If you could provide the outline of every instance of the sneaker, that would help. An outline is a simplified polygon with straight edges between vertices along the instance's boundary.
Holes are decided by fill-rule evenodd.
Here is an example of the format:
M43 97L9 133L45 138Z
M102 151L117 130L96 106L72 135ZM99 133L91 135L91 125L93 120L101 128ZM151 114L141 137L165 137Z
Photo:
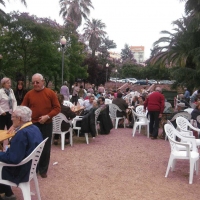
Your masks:
M15 195L14 194L12 195L8 197L9 196L5 196L1 199L6 200L16 200L17 199Z
M47 174L45 173L43 173L39 175L43 178L47 178Z
M56 140L54 140L54 145L58 145L58 141Z

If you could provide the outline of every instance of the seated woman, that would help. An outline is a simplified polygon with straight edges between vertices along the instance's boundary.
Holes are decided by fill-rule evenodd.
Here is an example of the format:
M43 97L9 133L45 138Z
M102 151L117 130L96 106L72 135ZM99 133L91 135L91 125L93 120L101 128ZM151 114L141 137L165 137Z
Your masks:
M199 100L196 104L196 108L192 111L191 115L191 119L197 120L197 115L198 117L200 114L200 102ZM200 123L197 121L197 127L200 128Z
M32 112L28 107L24 106L17 106L11 117L13 123L13 127L14 127L16 132L15 136L11 139L10 143L10 147L5 151L7 152L0 152L0 161L7 163L17 164L19 163L33 151L37 146L37 145L41 143L43 139L40 130L36 126L32 124L31 120ZM31 163L29 162L21 166L15 167L9 168L11 167L3 167L2 174L2 179L7 180L8 180L17 184L28 181L30 170ZM11 187L6 185L0 184L0 193L5 193L5 195L4 199L10 199L15 200L16 198L11 189Z
M65 106L63 105L64 97L62 94L57 94L57 97L59 102L61 106L61 113L65 115L68 120L71 120L76 117L75 111L74 113L70 108L71 107ZM64 120L61 125L61 131L67 131L69 129L70 125L70 124L65 122ZM58 145L59 134L55 134L54 137L54 145ZM66 134L65 135L65 144L69 144L69 133L68 133Z

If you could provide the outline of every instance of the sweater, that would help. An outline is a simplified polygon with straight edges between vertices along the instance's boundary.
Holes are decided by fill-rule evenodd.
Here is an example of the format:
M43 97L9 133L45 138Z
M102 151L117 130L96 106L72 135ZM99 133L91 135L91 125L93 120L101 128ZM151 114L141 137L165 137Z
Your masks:
M163 95L159 92L156 91L154 92L149 95L144 103L144 107L145 111L147 107L148 111L158 111L162 114L164 110L165 104L165 99Z
M38 122L40 116L48 115L51 118L45 122L48 123L50 123L51 122L53 117L57 115L61 110L60 105L58 99L56 95L52 90L48 88L44 88L43 90L37 91L33 89L26 94L21 105L29 107L32 111L32 122L34 123Z

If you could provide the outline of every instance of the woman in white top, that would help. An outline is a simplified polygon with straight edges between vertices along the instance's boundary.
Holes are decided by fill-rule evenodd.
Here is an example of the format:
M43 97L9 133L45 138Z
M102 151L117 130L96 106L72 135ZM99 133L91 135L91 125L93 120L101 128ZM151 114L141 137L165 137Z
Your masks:
M17 101L16 101L14 93L12 89L11 88L11 81L9 78L5 77L1 80L1 84L2 88L0 90L0 130L4 130L6 125L7 129L9 129L12 125L11 116L12 112L16 109L17 105Z

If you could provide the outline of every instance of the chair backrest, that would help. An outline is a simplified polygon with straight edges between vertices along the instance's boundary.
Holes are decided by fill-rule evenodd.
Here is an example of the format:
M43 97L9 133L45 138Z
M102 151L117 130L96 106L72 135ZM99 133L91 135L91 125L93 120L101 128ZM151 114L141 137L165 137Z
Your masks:
M82 99L78 99L78 102L80 106L83 106L84 100Z
M141 112L140 114L136 112L132 109L131 108L133 116L133 117L135 121L138 121L146 123L148 122L147 113L148 112L144 113L146 112Z
M96 110L95 111L95 123L96 123L99 115L101 111L101 107Z
M137 114L147 114L145 113L144 112L144 106L142 105L138 106L137 105L136 109L135 109Z
M170 108L172 108L172 107L171 103L167 102L165 102L165 107L163 113L168 112L166 111Z
M66 99L63 103L63 105L70 107L70 108L74 106L70 101L66 101Z
M185 118L180 116L176 118L176 123L179 129L183 131L188 131L189 121Z
M184 111L189 113L190 115L194 109L192 108L186 108L188 109L184 109Z
M45 144L48 139L47 137L46 139L45 139L33 150L31 154L24 159L18 164L16 165L18 166L23 165L27 163L31 160L32 160L31 169L30 167L29 181L31 180L36 172L37 165L38 163L42 152Z
M121 112L123 111L115 104L109 104L109 109L110 117L112 118L116 118L117 116L117 110Z
M190 113L183 111L185 112L180 112L174 115L172 119L169 121L173 121L176 120L177 117L183 117L187 119L188 120L192 119L191 118L191 114L188 114Z
M105 104L112 104L112 100L111 99L107 99L106 97L105 102Z
M68 120L64 114L60 113L59 114L55 116L52 118L53 124L53 132L62 132L61 129L61 125L62 121L66 121L65 122L70 124L70 128L71 126L71 121Z

